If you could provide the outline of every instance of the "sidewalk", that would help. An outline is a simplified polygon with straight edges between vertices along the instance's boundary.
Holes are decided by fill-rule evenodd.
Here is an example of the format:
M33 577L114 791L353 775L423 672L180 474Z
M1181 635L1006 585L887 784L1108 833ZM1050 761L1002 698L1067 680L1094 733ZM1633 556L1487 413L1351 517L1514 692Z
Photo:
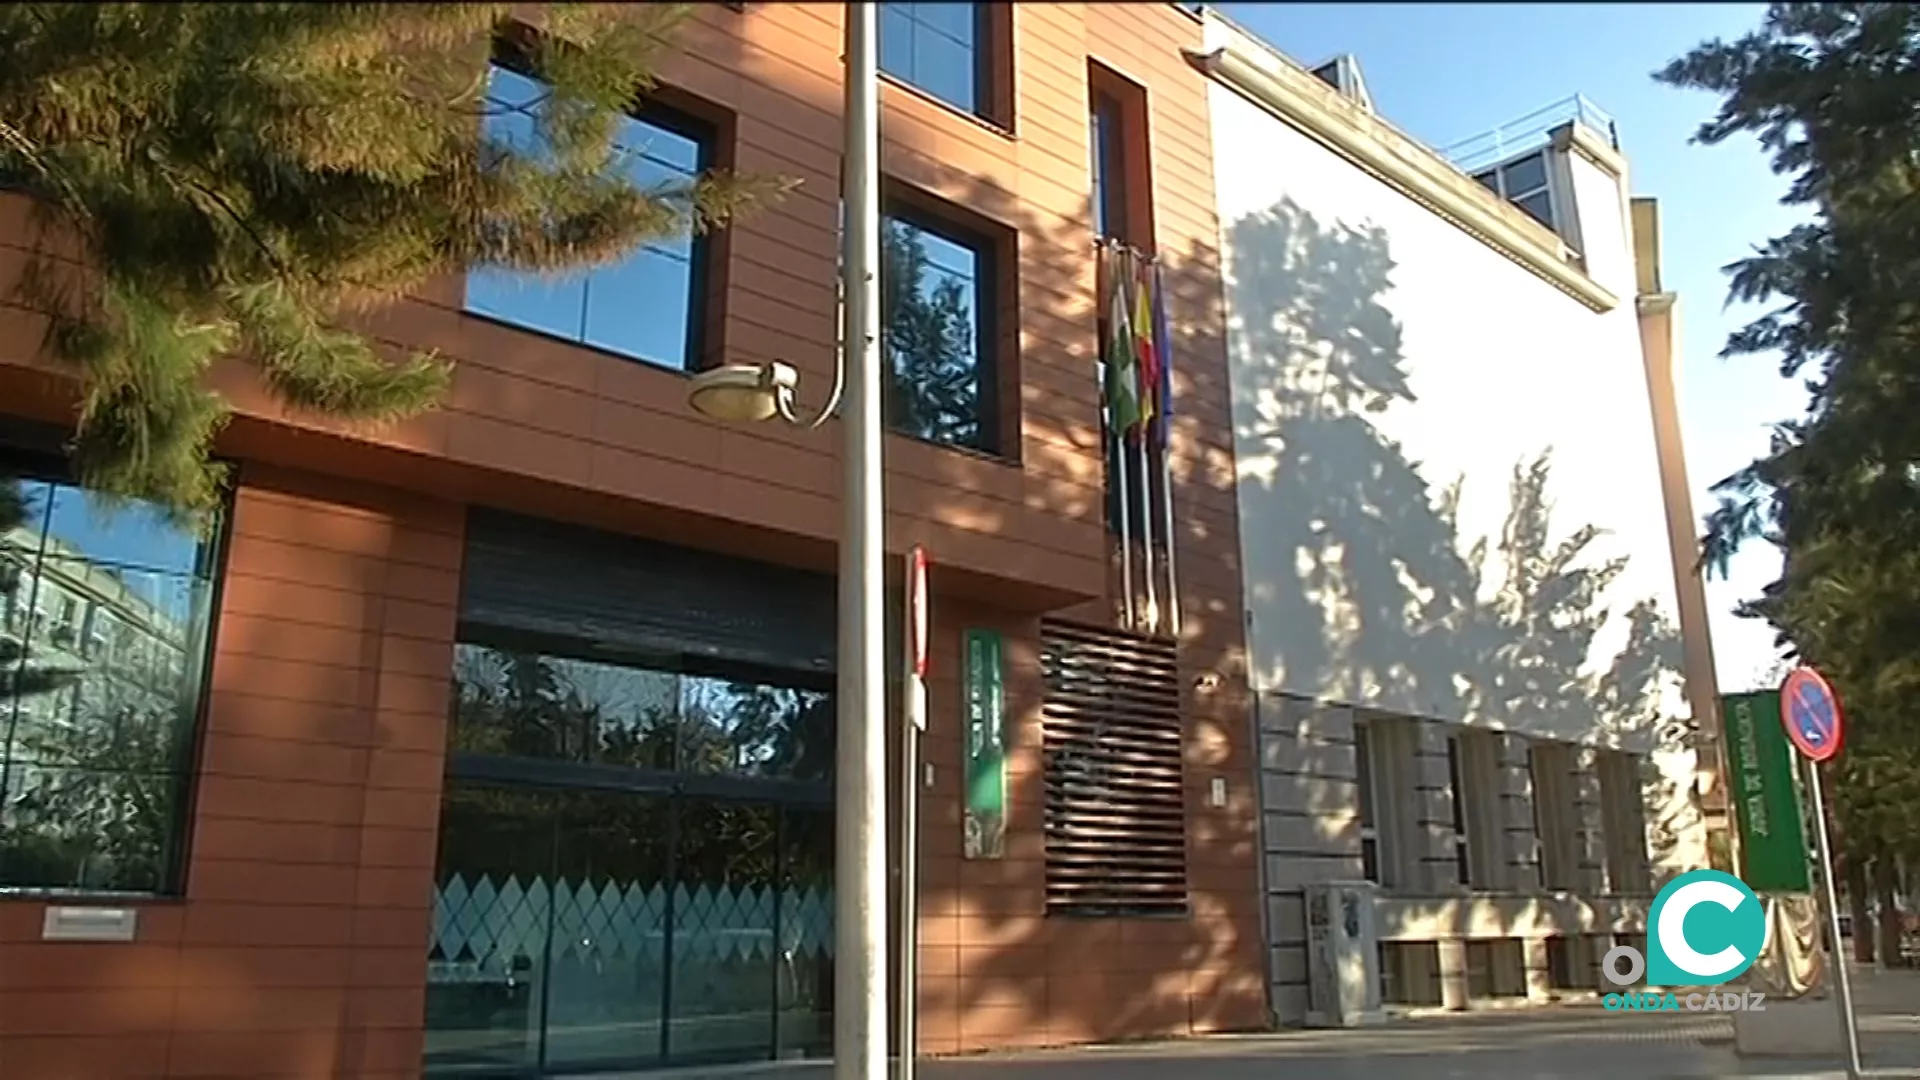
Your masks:
M1396 1021L1383 1027L1354 1030L1295 1030L1185 1041L926 1060L917 1068L917 1080L1376 1080L1620 1080L1717 1080L1744 1077L1820 1080L1845 1078L1843 1062L1814 1059L1741 1059L1732 1052L1732 1021L1720 1014L1608 1013L1594 1004L1519 1011L1483 1012ZM1855 971L1865 1065L1872 1072L1920 1076L1920 973ZM666 1074L680 1080L829 1080L830 1063L812 1062L729 1070L693 1070Z

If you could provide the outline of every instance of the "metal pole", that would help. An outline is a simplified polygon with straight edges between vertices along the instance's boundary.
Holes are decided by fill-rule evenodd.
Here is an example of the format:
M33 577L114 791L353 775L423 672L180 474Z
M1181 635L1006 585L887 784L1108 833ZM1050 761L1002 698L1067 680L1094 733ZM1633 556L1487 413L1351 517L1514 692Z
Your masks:
M1113 460L1120 501L1120 545L1125 621L1127 631L1137 631L1139 627L1136 618L1132 553L1131 519L1133 502L1127 465L1125 433L1116 431L1114 439L1115 452ZM1114 377L1110 369L1108 377Z
M1808 760L1806 764L1823 883L1827 906L1827 926L1829 938L1829 965L1835 978L1836 1002L1846 1039L1848 1056L1847 1063L1849 1080L1857 1080L1863 1073L1857 1025L1853 1008L1850 977L1839 922L1837 894L1819 764Z
M845 3L845 147L842 183L846 210L843 243L845 399L842 412L845 521L839 552L838 593L838 721L835 774L836 856L834 1039L834 1080L885 1080L887 1063L885 1022L887 983L882 943L887 905L885 765L884 530L880 365L877 37L877 4Z
M898 1045L897 1080L914 1080L917 1055L917 814L920 785L920 736L926 721L925 686L915 669L911 643L904 678L906 697L901 739L901 807L900 896L898 938L900 983L896 1018Z
M1139 438L1136 446L1141 504L1142 535L1145 566L1145 624L1148 632L1157 633L1160 629L1160 611L1155 580L1154 503L1154 487L1149 455L1150 422L1143 420L1139 427Z

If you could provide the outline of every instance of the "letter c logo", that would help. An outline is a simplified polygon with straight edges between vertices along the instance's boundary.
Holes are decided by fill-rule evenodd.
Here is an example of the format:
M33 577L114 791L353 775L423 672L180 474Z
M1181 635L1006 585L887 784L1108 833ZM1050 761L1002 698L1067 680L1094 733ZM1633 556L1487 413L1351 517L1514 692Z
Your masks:
M1704 954L1692 948L1686 937L1685 924L1687 915L1699 904L1713 903L1733 913L1752 895L1722 881L1698 880L1685 885L1668 895L1658 918L1657 933L1666 958L1685 973L1707 979L1719 978L1747 959L1734 945L1728 945L1712 954Z
M1697 870L1678 877L1661 890L1649 912L1648 984L1658 986L1709 986L1722 984L1744 972L1758 957L1766 936L1766 916L1757 895L1736 877L1714 870ZM1707 952L1695 947L1695 941L1719 946Z

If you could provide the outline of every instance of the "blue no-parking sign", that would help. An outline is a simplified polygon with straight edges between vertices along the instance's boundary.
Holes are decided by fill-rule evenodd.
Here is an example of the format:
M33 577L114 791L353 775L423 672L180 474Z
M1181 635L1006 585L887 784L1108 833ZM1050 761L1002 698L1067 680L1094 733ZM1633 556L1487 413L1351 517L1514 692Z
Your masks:
M1843 720L1837 696L1823 677L1812 668L1803 666L1792 671L1781 685L1780 702L1783 723L1788 738L1804 757L1815 762L1823 762L1837 755L1842 742Z

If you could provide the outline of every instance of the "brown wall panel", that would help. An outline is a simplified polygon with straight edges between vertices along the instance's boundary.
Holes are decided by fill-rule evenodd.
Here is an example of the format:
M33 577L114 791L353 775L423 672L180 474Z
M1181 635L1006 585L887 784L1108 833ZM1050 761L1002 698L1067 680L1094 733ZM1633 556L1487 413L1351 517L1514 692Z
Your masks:
M920 1047L927 1054L1258 1027L1265 1019L1231 438L1204 80L1180 54L1200 41L1200 25L1170 5L1021 3L999 15L1012 30L1009 127L982 123L891 79L883 87L883 164L892 179L1008 234L1007 360L1019 373L1006 462L889 437L889 547L926 543L935 562L933 709L924 751L936 778L921 804ZM840 526L839 429L725 428L691 413L683 376L462 314L460 280L447 278L364 323L394 349L432 348L460 364L453 393L439 412L384 431L352 431L284 413L235 365L219 374L239 413L221 448L244 461L201 755L186 898L140 905L140 939L130 946L41 943L42 903L0 898L0 1075L21 1080L171 1076L410 1078L419 1074L425 961L465 506L477 503L824 569ZM1103 518L1086 112L1090 57L1146 88L1155 247L1166 265L1175 341L1175 446L1192 917L1168 922L1046 918L1037 613L1048 608L1111 625L1116 599ZM729 231L715 356L796 364L807 406L823 400L833 365L840 31L837 5L755 2L742 13L703 4L662 81L735 116L735 163L797 178L791 198ZM1006 634L1011 735L1008 858L980 863L961 859L960 640L970 625ZM71 404L32 351L37 317L0 301L0 409L53 417ZM0 288L18 273L25 243L19 200L0 196ZM1228 780L1227 806L1207 805L1212 778Z

